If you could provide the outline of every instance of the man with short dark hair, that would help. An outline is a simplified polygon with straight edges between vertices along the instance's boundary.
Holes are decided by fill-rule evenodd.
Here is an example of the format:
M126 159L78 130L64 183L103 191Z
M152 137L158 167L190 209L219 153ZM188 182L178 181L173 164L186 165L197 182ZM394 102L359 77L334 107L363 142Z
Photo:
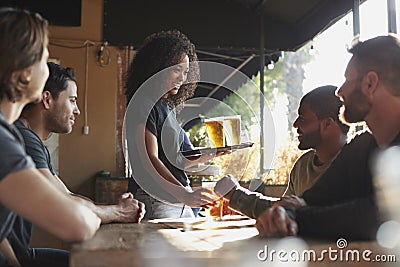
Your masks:
M270 198L259 193L255 193L236 185L232 176L223 177L216 185L215 192L230 200L229 207L250 217L255 218L262 212L272 205L284 202L289 203L297 199L295 196L301 196L304 192L313 186L323 174L346 142L347 138L348 126L339 121L338 116L339 111L342 104L338 97L335 95L336 87L328 85L316 88L303 96L298 109L298 116L293 125L297 130L299 141L299 149L304 150L311 149L299 157L292 168L288 187L285 193L286 197L277 203L275 199Z
M140 222L144 214L144 204L134 199L132 194L128 193L124 194L116 205L96 205L90 200L82 196L76 195L69 191L65 185L57 175L53 169L51 162L49 153L43 142L49 137L51 133L67 134L71 132L75 119L80 113L77 103L77 89L74 72L73 68L65 68L54 63L47 63L50 73L42 93L42 101L35 104L30 104L25 107L21 115L19 120L14 123L19 130L24 139L27 154L31 156L37 168L53 185L59 189L60 194L66 194L72 197L86 206L91 210L100 218L102 223L117 222ZM21 263L31 266L68 266L68 262L69 252L52 249L29 248L29 243L33 228L33 225L19 217L14 225L14 230L8 238Z
M335 158L347 140L347 133L350 127L339 121L338 116L339 110L342 105L339 99L335 94L337 87L329 85L316 88L305 95L301 99L298 111L298 116L292 126L297 129L299 143L298 148L301 150L309 150L300 156L292 168L290 173L290 177L285 196L292 196L290 195L301 196L307 190L313 186L330 165L331 161Z

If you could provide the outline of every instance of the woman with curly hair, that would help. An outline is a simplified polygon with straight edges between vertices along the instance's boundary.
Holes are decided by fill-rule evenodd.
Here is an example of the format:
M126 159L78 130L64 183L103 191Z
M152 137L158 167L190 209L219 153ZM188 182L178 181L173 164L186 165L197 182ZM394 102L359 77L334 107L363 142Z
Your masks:
M181 109L185 100L193 96L196 84L199 79L199 69L195 47L186 36L176 30L158 32L148 37L133 59L126 81L126 94L128 105L126 119L128 150L134 179L130 179L128 191L132 192L138 200L146 204L146 212L145 219L175 217L194 217L190 206L195 207L212 203L211 191L207 189L192 190L185 172L185 167L207 161L216 155L205 155L195 160L188 160L183 157L180 151L184 138L184 133L176 119L176 111Z

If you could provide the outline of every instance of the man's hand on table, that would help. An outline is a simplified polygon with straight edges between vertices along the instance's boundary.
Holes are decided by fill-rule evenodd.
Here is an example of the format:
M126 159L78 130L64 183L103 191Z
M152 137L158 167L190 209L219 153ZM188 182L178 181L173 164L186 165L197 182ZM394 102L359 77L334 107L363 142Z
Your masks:
M122 194L118 202L118 206L120 207L119 212L119 222L135 222L140 223L145 214L145 207L144 203L138 201L138 200L134 199L133 195L130 193L125 193L123 194Z
M292 219L289 216L285 209L281 206L274 206L261 213L256 221L256 225L255 225L261 236L272 237L293 236L297 235L298 229L297 223Z
M214 193L220 197L223 197L227 199L230 199L231 196L238 186L240 186L239 184L233 176L229 174L229 175L226 176L220 179L216 184L214 188Z

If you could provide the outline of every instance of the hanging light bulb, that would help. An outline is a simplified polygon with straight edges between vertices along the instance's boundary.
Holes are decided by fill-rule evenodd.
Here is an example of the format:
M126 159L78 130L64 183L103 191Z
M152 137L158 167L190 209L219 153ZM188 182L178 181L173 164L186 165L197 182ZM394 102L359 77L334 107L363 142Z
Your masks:
M273 70L274 68L274 62L271 60L269 64L268 63L267 67L269 70Z

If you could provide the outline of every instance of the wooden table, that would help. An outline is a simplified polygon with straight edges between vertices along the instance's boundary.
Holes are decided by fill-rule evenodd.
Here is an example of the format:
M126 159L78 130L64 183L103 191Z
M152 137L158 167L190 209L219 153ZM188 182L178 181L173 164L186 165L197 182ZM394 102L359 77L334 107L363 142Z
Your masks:
M393 263L367 262L361 258L364 250L371 250L372 254L368 255L371 259L379 254L388 257L393 255L400 260L399 252L393 251L385 251L374 242L361 242L349 243L346 248L339 250L336 243L308 241L306 242L300 239L261 239L257 236L258 232L253 226L256 221L240 216L226 216L223 221L202 221L191 219L162 220L146 222L139 224L114 224L102 225L100 229L92 239L80 244L73 245L71 252L71 267L140 266L162 266L173 267L186 266L190 267L205 266L216 266L220 267L229 266L280 266L292 257L296 258L295 252L299 252L295 263L290 263L290 266L397 266ZM323 250L330 250L337 250L335 261L329 258L328 252L321 254ZM351 255L357 250L360 257L360 261L352 260ZM311 251L315 251L316 257L309 262L307 258ZM286 257L282 254L278 255L280 251L286 251ZM340 251L342 251L342 260L340 260ZM322 256L323 260L317 260Z

